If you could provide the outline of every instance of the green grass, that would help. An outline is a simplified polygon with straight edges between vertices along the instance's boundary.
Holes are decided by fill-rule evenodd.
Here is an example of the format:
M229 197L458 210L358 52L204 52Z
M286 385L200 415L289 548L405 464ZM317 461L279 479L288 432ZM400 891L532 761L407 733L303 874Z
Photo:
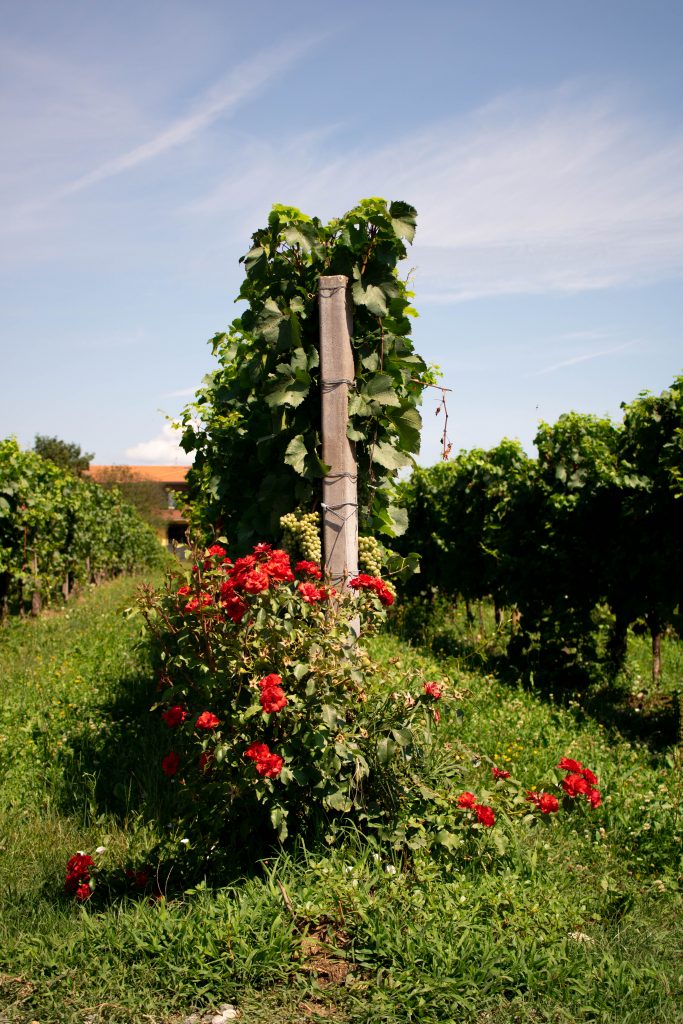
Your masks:
M201 885L178 892L171 879L160 879L165 899L139 898L122 887L81 908L63 894L64 864L73 851L101 846L112 878L128 864L140 864L165 832L168 783L157 767L168 737L148 710L156 694L138 620L122 614L133 601L135 580L119 580L94 591L64 612L33 622L11 624L0 635L0 1023L137 1022L179 1024L196 1008L235 1002L245 1024L331 1020L340 1024L462 1022L501 1024L508 1022L670 1024L683 1021L683 902L681 898L681 761L676 748L634 739L607 707L601 715L592 694L560 703L480 671L466 671L464 660L424 654L387 635L370 644L391 690L445 677L461 695L462 717L445 714L438 738L461 752L466 789L484 778L464 750L495 759L526 786L536 785L563 754L574 755L598 771L606 802L596 813L556 817L524 832L499 856L488 832L481 840L481 854L449 860L420 856L409 866L351 834L340 847L282 852L218 889ZM636 640L625 686L637 686L643 655ZM681 645L668 642L664 666L681 665Z

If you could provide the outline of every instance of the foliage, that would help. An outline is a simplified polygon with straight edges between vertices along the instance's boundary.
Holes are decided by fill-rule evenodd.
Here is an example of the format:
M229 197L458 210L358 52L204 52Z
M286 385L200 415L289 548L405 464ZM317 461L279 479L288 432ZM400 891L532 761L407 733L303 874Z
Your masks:
M36 601L50 600L66 587L66 594L76 583L85 583L144 565L158 564L162 554L153 533L115 490L106 491L90 481L78 477L31 451L21 451L15 439L0 441L0 602L5 613L11 603L33 598L33 609L37 610Z
M46 435L36 435L33 451L41 457L53 463L61 469L72 473L77 476L81 476L88 468L90 463L94 457L94 453L83 452L80 445L63 441L55 436L51 437Z
M251 248L243 259L246 275L238 299L248 303L248 309L211 342L218 365L183 416L183 447L195 457L188 479L195 523L207 533L216 525L244 550L258 538L278 540L280 516L300 509L310 513L318 510L325 467L321 459L318 286L320 276L342 274L349 278L354 309L353 344L356 386L350 397L348 437L356 446L361 528L364 534L394 536L405 530L405 515L394 505L392 484L400 468L411 465L419 447L421 420L418 410L423 387L432 382L433 374L414 350L411 339L411 294L396 269L415 233L416 211L406 203L367 198L351 211L326 225L289 206L273 206L266 227L254 233Z

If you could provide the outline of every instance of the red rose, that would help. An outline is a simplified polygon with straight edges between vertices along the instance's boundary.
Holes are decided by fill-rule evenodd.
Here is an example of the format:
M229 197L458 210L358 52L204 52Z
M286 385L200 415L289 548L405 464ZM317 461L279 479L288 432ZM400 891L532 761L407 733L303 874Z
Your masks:
M538 802L538 809L543 814L552 814L560 809L560 806L557 800L557 797L550 793L542 793L541 798Z
M79 885L75 893L75 898L80 902L85 902L90 898L91 894L91 890L89 884L86 882L84 882L80 885Z
M557 812L559 809L559 803L556 797L552 794L543 792L540 796L537 803L537 806L542 813L547 814Z
M176 774L180 764L180 756L174 751L170 751L162 760L161 764L162 770L166 776L170 778Z
M440 699L443 694L443 687L434 681L429 681L424 683L423 689L425 694L432 697L434 699Z
M363 590L364 589L373 589L376 578L364 573L360 573L348 582L348 586L353 589Z
M276 713L283 709L288 703L287 698L282 688L278 686L272 686L262 690L260 701L262 708L265 713Z
M189 714L181 707L176 705L163 712L161 716L165 724L170 728L174 728L182 724Z
M298 585L298 591L301 596L303 601L310 604L316 603L324 599L326 595L325 589L317 589L312 583L305 582Z
M256 762L256 770L259 775L269 778L274 778L280 775L283 765L283 758L273 753L270 753Z
M265 591L269 589L269 579L268 574L260 570L255 569L245 574L241 583L246 593L255 594Z
M201 607L207 606L213 603L213 600L210 594L202 591L199 596L192 597L185 607L185 612L192 612L196 611Z
M275 673L271 673L261 679L258 683L259 688L263 690L275 686L281 686L282 682L282 677Z
M580 773L587 782L592 786L597 785L598 781L597 777L590 769L586 768L582 768Z
M364 590L370 590L375 592L383 605L388 606L394 604L394 595L385 582L380 577L374 577L364 573L361 573L348 582L348 586L353 589Z
M495 823L495 815L492 809L488 805L475 804L473 808L476 814L478 822L482 824L485 827L492 827Z
M275 551L271 556L263 565L263 571L267 573L270 578L279 582L290 582L294 581L294 577L289 560L289 557L286 552Z
M258 556L264 554L266 554L272 550L272 545L268 543L260 543L256 544L253 550L254 555Z
M254 761L257 773L263 777L276 778L280 773L284 763L283 758L278 755L271 753L267 745L259 742L254 742L244 751L244 756Z
M72 874L80 880L89 880L89 870L94 867L94 861L89 855L81 853L77 853L71 857L67 863L67 872Z
M600 790L596 789L591 789L587 795L587 799L593 808L596 808L600 806L602 802Z
M563 757L558 764L556 768L574 773L582 771L582 766L581 762L570 758Z
M221 602L227 616L236 624L240 622L248 610L248 606L240 597L232 596Z
M505 779L509 778L511 773L507 771L500 769L495 766L492 767L492 772L494 779Z
M206 552L207 556L216 556L225 557L227 554L226 550L219 544L215 544L208 548Z
M307 575L319 580L322 579L322 573L320 568L315 562L303 560L299 562L295 565L295 572Z
M476 803L476 798L474 794L470 792L463 792L458 798L457 802L459 807L470 809L475 807Z
M567 776L562 782L562 787L566 794L573 798L581 794L587 795L591 789L589 784L579 773L574 773Z
M256 555L250 554L237 559L234 564L233 571L234 576L252 569L257 563Z
M218 718L214 714L209 711L203 711L198 717L196 723L196 728L203 730L210 730L214 729L221 724Z
M378 583L374 588L374 589L382 604L387 607L393 605L395 599L394 595L387 585L382 581L378 581Z
M183 585L176 592L178 596L188 596L191 592L191 587L188 585Z
M213 752L205 751L200 754L198 762L200 770L203 772L211 771L214 758Z
M269 753L269 748L265 743L257 742L252 742L244 752L244 756L255 761Z

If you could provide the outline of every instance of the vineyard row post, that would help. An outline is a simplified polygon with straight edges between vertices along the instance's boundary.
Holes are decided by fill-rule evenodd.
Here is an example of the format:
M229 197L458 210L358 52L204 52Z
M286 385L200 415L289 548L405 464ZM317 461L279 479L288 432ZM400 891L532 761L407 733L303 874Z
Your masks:
M323 480L322 525L324 564L326 573L334 585L341 589L358 573L358 513L357 468L354 446L347 436L349 389L355 387L355 370L351 341L353 326L348 277L341 275L330 275L319 278L321 416L322 424L322 459L330 467Z

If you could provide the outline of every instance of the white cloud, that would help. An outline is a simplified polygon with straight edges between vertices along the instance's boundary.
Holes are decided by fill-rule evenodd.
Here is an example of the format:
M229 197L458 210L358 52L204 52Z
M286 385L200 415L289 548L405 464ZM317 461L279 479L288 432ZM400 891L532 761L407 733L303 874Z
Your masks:
M155 437L147 441L141 442L125 450L126 457L141 463L146 463L160 465L188 465L192 463L192 457L181 449L178 442L178 433L171 423L166 423L160 433Z

